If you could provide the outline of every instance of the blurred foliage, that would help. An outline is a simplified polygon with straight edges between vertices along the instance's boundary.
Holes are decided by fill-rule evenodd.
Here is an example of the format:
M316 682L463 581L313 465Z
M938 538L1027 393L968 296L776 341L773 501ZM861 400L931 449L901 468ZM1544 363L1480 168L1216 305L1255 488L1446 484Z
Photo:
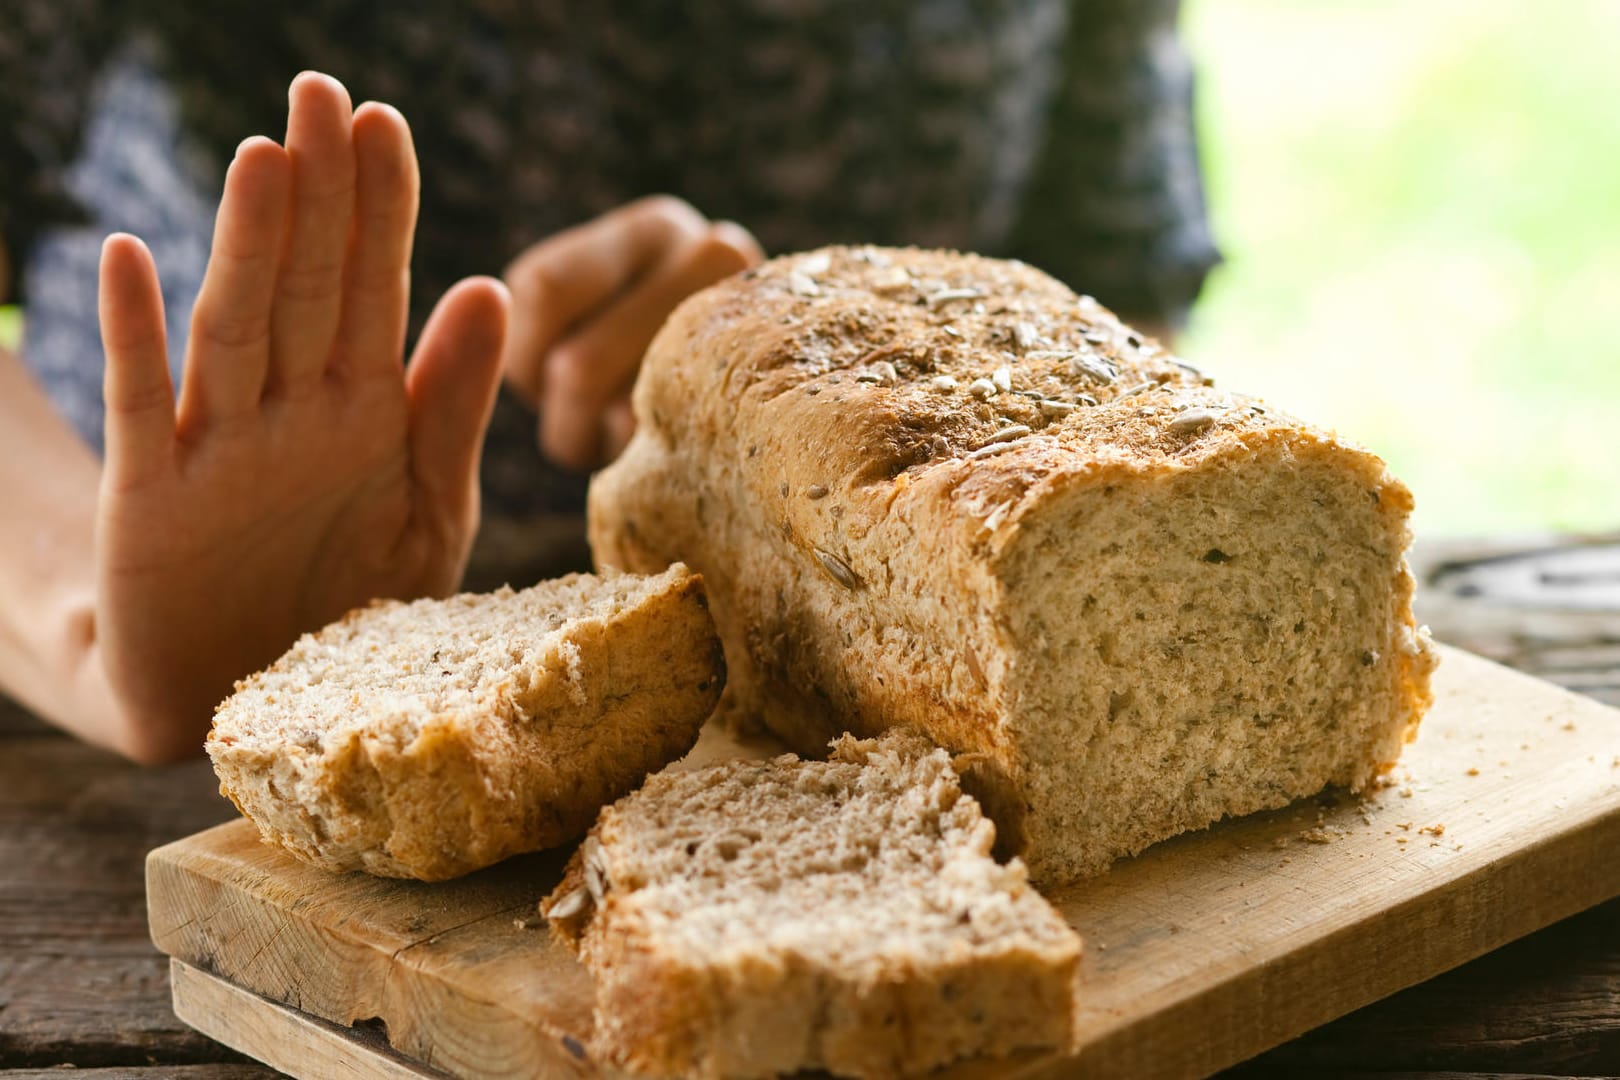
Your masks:
M1215 227L1228 263L1212 278L1180 351L1205 359L1228 386L1254 390L1286 409L1339 430L1382 454L1417 494L1417 529L1423 535L1620 527L1620 62L1620 3L1603 0L1532 4L1511 0L1319 0L1192 0L1184 26L1199 67L1199 120Z
M20 344L22 327L21 322L20 310L13 306L0 306L0 347L15 351Z

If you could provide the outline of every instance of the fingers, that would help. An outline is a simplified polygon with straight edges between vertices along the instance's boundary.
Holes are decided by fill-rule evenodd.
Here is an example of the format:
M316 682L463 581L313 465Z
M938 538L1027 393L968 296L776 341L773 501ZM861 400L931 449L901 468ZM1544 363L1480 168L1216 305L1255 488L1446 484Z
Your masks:
M285 150L268 138L254 137L242 142L229 169L217 218L207 272L193 311L179 410L180 431L192 430L207 418L230 419L257 409L264 385L269 357L271 315L291 187L291 163Z
M600 464L605 457L603 411L610 402L628 393L646 348L671 311L689 295L748 266L760 257L757 245L740 226L724 223L710 227L697 241L676 250L623 295L596 314L548 353L543 369L540 434L542 451L557 463L580 470Z
M479 454L499 380L499 363L507 328L510 299L504 284L491 278L469 278L449 289L428 320L405 376L410 410L410 450L413 474L433 507L453 518L475 509Z
M656 196L636 201L582 225L566 230L528 249L509 266L505 276L513 296L513 322L503 360L503 370L513 390L533 407L543 391L542 372L547 351L576 323L590 315L658 263L672 249L701 235L708 226L704 218L686 202L669 196Z
M106 362L104 377L106 466L109 479L120 484L137 484L171 462L175 432L175 408L167 361L163 302L155 266L146 245L132 235L114 234L103 245L100 269L99 311Z
M765 253L756 239L746 228L733 221L717 221L712 228L713 239L734 251L743 259L743 266L738 269L744 269L758 265L764 261Z
M272 322L272 347L268 389L292 395L304 390L324 372L339 325L343 294L344 260L354 212L356 169L352 132L353 119L349 96L341 84L326 75L305 72L292 83L286 149L291 159L293 215L277 287Z
M603 455L604 461L611 462L619 457L635 433L636 425L630 399L626 397L610 403L604 411L602 423Z
M353 126L356 172L354 224L345 277L342 319L338 335L340 358L363 374L368 370L397 378L406 331L409 295L409 268L419 200L420 185L417 161L408 125L395 108L370 101L356 110Z

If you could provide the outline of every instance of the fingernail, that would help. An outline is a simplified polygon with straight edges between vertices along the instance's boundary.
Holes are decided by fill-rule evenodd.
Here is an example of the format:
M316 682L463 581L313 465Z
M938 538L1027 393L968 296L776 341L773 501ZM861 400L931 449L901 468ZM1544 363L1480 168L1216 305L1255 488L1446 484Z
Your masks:
M330 82L346 95L347 91L341 82L329 74L311 69L306 69L295 76L289 87L289 98L299 85L307 81L315 81Z

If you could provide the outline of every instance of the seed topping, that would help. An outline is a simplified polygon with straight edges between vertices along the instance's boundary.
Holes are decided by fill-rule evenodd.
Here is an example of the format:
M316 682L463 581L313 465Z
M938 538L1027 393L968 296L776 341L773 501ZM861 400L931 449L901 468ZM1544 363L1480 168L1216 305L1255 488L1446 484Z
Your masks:
M1010 501L999 504L983 522L983 528L987 530L993 530L998 527L1012 509L1014 503Z
M820 295L821 291L815 280L807 274L797 269L789 273L787 279L789 291L796 295L806 297L814 297Z
M866 383L877 383L885 385L893 385L897 382L899 377L897 369L891 361L881 360L872 364L869 370L856 375L856 381Z
M853 570L838 556L819 548L815 548L815 553L822 566L833 579L846 588L852 590L857 589L860 584L860 580Z
M982 298L984 294L979 288L966 288L944 289L930 294L925 298L928 308L938 308L950 302L964 300L974 300Z
M1088 377L1106 386L1115 383L1119 376L1118 369L1106 360L1077 352L1070 357L1071 368L1075 374Z
M1181 411L1169 424L1169 430L1172 434L1183 435L1194 434L1212 426L1216 422L1217 416L1207 408L1197 407L1190 407Z
M586 888L576 887L557 901L544 913L547 918L554 920L559 920L571 918L581 913L585 910L589 898Z
M966 460L975 460L998 454L1003 451L1017 447L1028 434L1024 436L1018 436L1007 441L991 442L972 451L966 455Z
M997 453L1031 435L1031 429L1026 425L1012 424L997 431L988 437L985 442L968 454L967 458L971 460Z
M878 292L891 292L909 287L913 283L910 274L904 267L890 266L872 278L871 288Z

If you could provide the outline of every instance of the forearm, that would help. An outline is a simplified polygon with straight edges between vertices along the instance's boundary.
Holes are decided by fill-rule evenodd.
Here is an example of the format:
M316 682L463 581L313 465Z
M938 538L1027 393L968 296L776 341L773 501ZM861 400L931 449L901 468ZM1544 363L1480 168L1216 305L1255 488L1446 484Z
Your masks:
M0 691L14 697L49 720L91 741L118 746L121 742L110 697L95 654L94 521L101 464L63 420L18 357L0 348L0 543Z

